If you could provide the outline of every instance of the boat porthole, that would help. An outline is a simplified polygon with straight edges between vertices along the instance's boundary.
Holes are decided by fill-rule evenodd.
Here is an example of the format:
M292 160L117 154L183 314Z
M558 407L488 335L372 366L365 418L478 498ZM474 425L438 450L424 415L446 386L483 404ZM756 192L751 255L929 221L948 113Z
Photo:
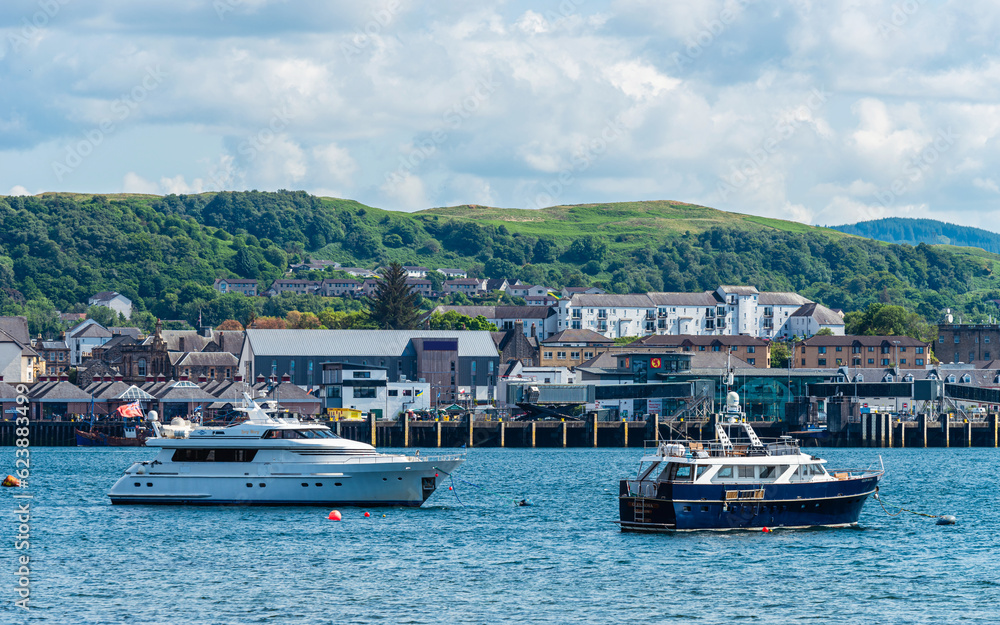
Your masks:
M342 486L342 483L338 482L334 484L336 485L334 486Z
M153 483L146 483L147 488L148 487L152 487L153 485Z
M707 506L701 506L701 512L707 512L709 511L709 507Z
M249 488L253 486L252 483L246 483L246 486Z
M387 481L387 478L383 477L383 479L382 477L383 481Z
M691 507L689 506L684 506L683 509L684 512L689 512L691 511Z
M315 483L315 486L320 487L322 486L322 483L317 483L319 482Z
M259 483L259 487L264 487L267 485L264 483Z
M397 477L397 480L402 481L402 477Z
M821 506L820 505L819 503L816 503L814 507L817 509Z
M135 482L134 485L136 487L140 487L141 485L141 483L139 482Z
M804 505L803 503L801 506L801 510L802 509L804 510L806 507L805 503Z
M301 483L301 486L304 487L308 487L308 483Z

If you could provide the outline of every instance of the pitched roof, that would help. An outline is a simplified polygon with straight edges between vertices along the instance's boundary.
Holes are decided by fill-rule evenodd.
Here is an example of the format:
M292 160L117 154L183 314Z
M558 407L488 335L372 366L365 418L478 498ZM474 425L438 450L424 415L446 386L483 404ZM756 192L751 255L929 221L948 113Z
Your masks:
M411 339L458 339L458 357L497 357L497 351L489 332L483 331L403 330L290 330L250 329L245 332L255 357L289 355L346 356L399 356L411 348Z
M710 345L718 343L724 345L747 345L762 346L767 344L766 340L747 335L651 335L638 340L632 344L646 346L674 346L681 347L685 345Z
M451 311L473 318L480 315L488 319L544 319L554 313L549 308L536 306L460 306L442 305L435 308L432 312L445 313Z
M698 293L668 292L658 292L650 293L649 297L653 305L658 306L716 306L720 301L716 293L709 291Z
M219 352L188 352L181 355L174 364L176 366L185 366L202 367L206 366L227 367L234 367L238 365L238 361L234 355L226 351Z
M6 316L0 318L0 330L4 331L15 340L23 345L30 345L30 340L27 321L26 317L22 316Z
M797 293L789 292L760 292L758 299L758 304L771 306L780 305L793 305L800 306L811 301Z
M803 305L791 314L791 317L811 317L822 325L844 325L844 318L830 309L816 303L809 303Z
M107 338L113 336L111 332L99 324L95 323L87 326L73 334L72 333L72 338Z
M719 289L729 294L733 294L745 296L749 295L758 294L759 292L757 288L753 286L722 285L721 285L720 284Z
M618 307L649 308L655 306L651 298L651 294L582 294L578 293L573 295L570 301L570 305L575 306L610 307Z
M863 346L887 346L891 347L895 345L910 347L927 346L929 343L907 336L844 335L815 335L798 343L799 345L814 346L850 346L856 344Z
M557 333L540 342L544 345L554 343L571 342L575 343L584 342L590 343L613 344L614 340L606 337L594 331L587 329L568 329Z

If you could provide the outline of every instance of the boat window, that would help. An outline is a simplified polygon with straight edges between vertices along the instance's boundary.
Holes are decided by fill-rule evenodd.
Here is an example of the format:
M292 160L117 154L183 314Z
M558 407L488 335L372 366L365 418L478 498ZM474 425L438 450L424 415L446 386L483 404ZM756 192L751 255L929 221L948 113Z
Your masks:
M760 466L759 477L762 479L772 479L776 477L775 466L765 466Z
M300 430L298 432L302 438L312 439L317 438L322 438L315 430Z
M251 462L257 453L257 449L238 449L229 448L225 449L176 449L171 459L176 462Z
M697 465L696 470L696 479L701 477L702 475L706 473L709 467L708 465Z
M738 476L741 478L755 478L755 471L756 467L751 465L752 466L738 466Z
M671 481L692 481L692 465L674 464L674 468L671 473Z
M824 475L825 473L824 469L823 469L822 465L816 464L811 464L813 465L808 465L810 469L810 473L813 475Z
M733 465L726 465L721 467L717 474L717 478L733 478Z
M294 430L283 430L282 433L282 439L293 439L302 438L299 432Z
M281 437L279 430L270 430L265 432L262 438L267 439L272 439Z

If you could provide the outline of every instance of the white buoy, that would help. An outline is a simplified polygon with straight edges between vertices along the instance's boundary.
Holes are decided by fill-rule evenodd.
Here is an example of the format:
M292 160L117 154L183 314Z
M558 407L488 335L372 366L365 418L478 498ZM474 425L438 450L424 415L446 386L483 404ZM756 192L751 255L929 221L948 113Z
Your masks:
M951 515L944 515L939 517L936 523L938 525L955 525L957 520L955 516Z

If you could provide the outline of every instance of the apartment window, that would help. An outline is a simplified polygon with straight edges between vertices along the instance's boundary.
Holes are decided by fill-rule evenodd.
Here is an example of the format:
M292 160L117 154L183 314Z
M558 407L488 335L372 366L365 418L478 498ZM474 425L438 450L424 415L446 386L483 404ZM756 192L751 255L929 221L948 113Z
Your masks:
M371 377L371 373L367 371L353 371L353 379L368 379Z
M924 352L924 348L922 347L916 347L916 353L919 354L923 354Z
M873 358L868 358L868 364L874 364L874 362L875 362Z
M990 353L991 352L988 351L984 352L984 360L990 360Z
M706 351L705 346L701 345L703 346L699 346L699 351Z
M755 364L755 359L753 358L749 358L747 362L752 366L756 365Z
M821 354L825 354L826 352L826 348L825 346L822 346L818 347L818 353Z
M801 348L801 353L804 354L806 353L806 348L807 347L803 346Z
M578 329L576 330L582 329L582 322L579 320L573 320L572 323L572 329Z
M564 351L558 351L557 354L557 359L565 359L566 357L566 352Z
M819 359L818 360L818 365L821 366L826 366L827 362L825 358L821 358Z
M925 360L917 358L919 359L916 359L915 363L917 366L921 366L924 365L924 361Z
M900 360L900 364L904 365L908 363L907 362L906 358L901 358Z
M546 359L552 359L552 354L554 353L550 351L547 351L543 352L543 357Z
M837 366L841 366L843 363L843 359L839 358L836 359L836 364Z
M359 386L355 387L354 386L353 395L354 398L377 398L377 390L375 386Z
M146 376L146 359L140 358L137 364L137 376L142 377Z
M747 353L755 353L755 346L750 346L748 347L747 348Z
M806 360L803 358L801 361L801 365L804 367L806 364Z
M391 389L387 391L389 397L397 397L398 395L398 390L396 389Z
M889 364L889 359L887 358L883 358L881 361L881 365L884 366L888 366Z
M589 359L593 358L593 352L584 352L584 357L589 360Z
M455 361L451 361L450 365L450 369L452 372L456 371L456 365Z
M954 343L956 344L960 343L960 336L957 334L955 334L954 337Z
M939 343L942 343L942 345L945 341L944 337L942 336L940 337L939 338Z
M860 358L854 358L852 362L852 365L855 366L859 366L863 363L862 362Z
M972 363L975 359L974 353L975 352L971 351L969 353L969 358L968 362Z
M571 352L571 359L575 360L579 360L580 358L580 352Z
M867 349L868 352L874 352L874 346L868 346Z
M715 352L721 351L721 346L717 345L713 345L712 347L712 351Z
M838 352L842 352L842 346L836 346L835 351Z
M853 346L852 349L852 353L861 353L861 349L860 346Z

